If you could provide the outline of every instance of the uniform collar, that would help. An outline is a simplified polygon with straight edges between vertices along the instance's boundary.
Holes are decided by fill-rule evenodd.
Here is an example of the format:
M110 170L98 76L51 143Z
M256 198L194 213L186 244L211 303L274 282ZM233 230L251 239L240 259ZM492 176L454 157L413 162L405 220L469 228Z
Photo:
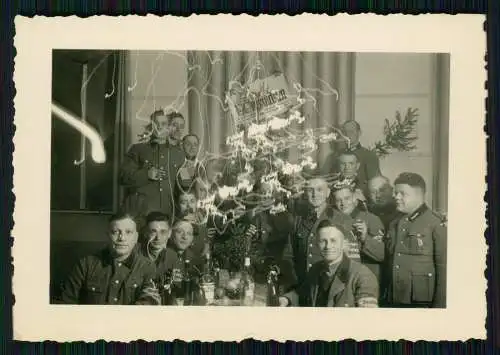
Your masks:
M326 271L330 276L338 278L341 282L345 284L348 282L349 270L351 263L350 259L344 253L341 260L338 264L331 264L329 265L325 263L324 266L324 271Z
M421 215L428 210L428 208L426 204L424 202L420 207L408 216L408 220L411 221L413 221Z
M116 264L120 263L128 267L128 268L132 268L132 266L134 263L137 257L138 250L137 249L137 245L136 245L133 250L131 254L124 260L120 262L116 260L117 259L113 256L110 248L108 248L104 251L103 258L104 263L108 265Z

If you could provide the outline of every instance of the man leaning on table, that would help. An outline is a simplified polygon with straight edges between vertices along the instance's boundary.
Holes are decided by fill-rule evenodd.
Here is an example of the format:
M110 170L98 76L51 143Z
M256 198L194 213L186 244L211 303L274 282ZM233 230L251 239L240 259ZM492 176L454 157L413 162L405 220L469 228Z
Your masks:
M295 289L283 295L279 300L280 306L327 307L378 307L378 282L375 276L367 267L356 261L351 259L344 254L344 241L346 233L344 227L330 220L326 219L320 222L317 227L316 240L323 260L317 262L309 269L306 279Z

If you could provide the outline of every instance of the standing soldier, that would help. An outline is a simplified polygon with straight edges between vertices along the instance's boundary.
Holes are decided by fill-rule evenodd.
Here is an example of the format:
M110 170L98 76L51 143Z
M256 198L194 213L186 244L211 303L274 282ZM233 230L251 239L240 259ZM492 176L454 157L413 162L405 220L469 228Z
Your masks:
M446 271L447 237L446 225L442 218L428 208L425 202L426 185L424 179L418 174L406 172L399 175L395 181L395 197L398 210L404 214L400 219L393 221L390 225L387 237L386 248L389 264L390 283L388 289L388 300L390 305L394 307L403 307L446 308Z
M143 217L154 211L162 212L170 216L174 216L174 192L177 173L185 158L183 150L179 146L185 123L183 116L178 111L166 115L161 109L151 114L151 123L146 133L145 141L132 146L126 155L120 173L120 183L128 189L123 209Z

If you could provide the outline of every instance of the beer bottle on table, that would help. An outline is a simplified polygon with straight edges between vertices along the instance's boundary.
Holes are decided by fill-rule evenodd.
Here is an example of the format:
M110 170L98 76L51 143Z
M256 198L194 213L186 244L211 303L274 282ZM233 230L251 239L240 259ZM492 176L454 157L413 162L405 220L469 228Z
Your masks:
M278 307L279 305L278 280L278 273L275 268L271 268L271 269L268 274L267 279L267 306L272 307Z
M214 302L214 298L216 283L215 276L213 272L210 252L205 255L205 261L202 272L201 278L200 287L203 291L205 297L206 303L211 304Z
M250 267L251 263L249 257L245 257L244 262L244 267L241 276L240 285L239 290L240 288L240 300L242 306L252 306L254 301L255 285L252 275Z
M193 275L191 267L190 260L186 259L184 263L184 270L182 283L183 303L182 305L192 305L193 298L192 281L192 277Z

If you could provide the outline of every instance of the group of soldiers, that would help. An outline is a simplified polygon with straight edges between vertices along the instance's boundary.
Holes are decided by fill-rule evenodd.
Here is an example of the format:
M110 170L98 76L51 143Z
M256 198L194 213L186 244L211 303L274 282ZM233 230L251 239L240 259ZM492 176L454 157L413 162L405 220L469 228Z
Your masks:
M252 261L256 282L265 283L268 265L280 265L280 306L349 307L446 307L446 222L426 205L426 183L419 174L408 172L401 173L392 183L381 174L377 155L359 144L361 129L357 121L348 121L341 128L351 144L329 156L316 173L309 176L302 196L288 203L288 210L274 215L267 210L242 216L225 228L217 228L217 220L200 223L197 201L206 195L196 162L199 151L199 138L194 134L183 135L184 117L178 113L165 114L158 110L152 116L152 133L147 141L133 145L127 153L120 174L120 183L128 190L122 211L111 218L108 232L110 244L102 253L82 258L63 284L59 299L62 303L105 304L159 304L158 288L154 281L167 271L182 270L186 259L202 269L203 257L209 254L220 261L222 268L230 269L239 266L224 254L224 249L240 247L244 238L250 236L252 249L258 251ZM342 177L332 182L324 177L333 175ZM264 189L263 184L256 184L254 190Z

